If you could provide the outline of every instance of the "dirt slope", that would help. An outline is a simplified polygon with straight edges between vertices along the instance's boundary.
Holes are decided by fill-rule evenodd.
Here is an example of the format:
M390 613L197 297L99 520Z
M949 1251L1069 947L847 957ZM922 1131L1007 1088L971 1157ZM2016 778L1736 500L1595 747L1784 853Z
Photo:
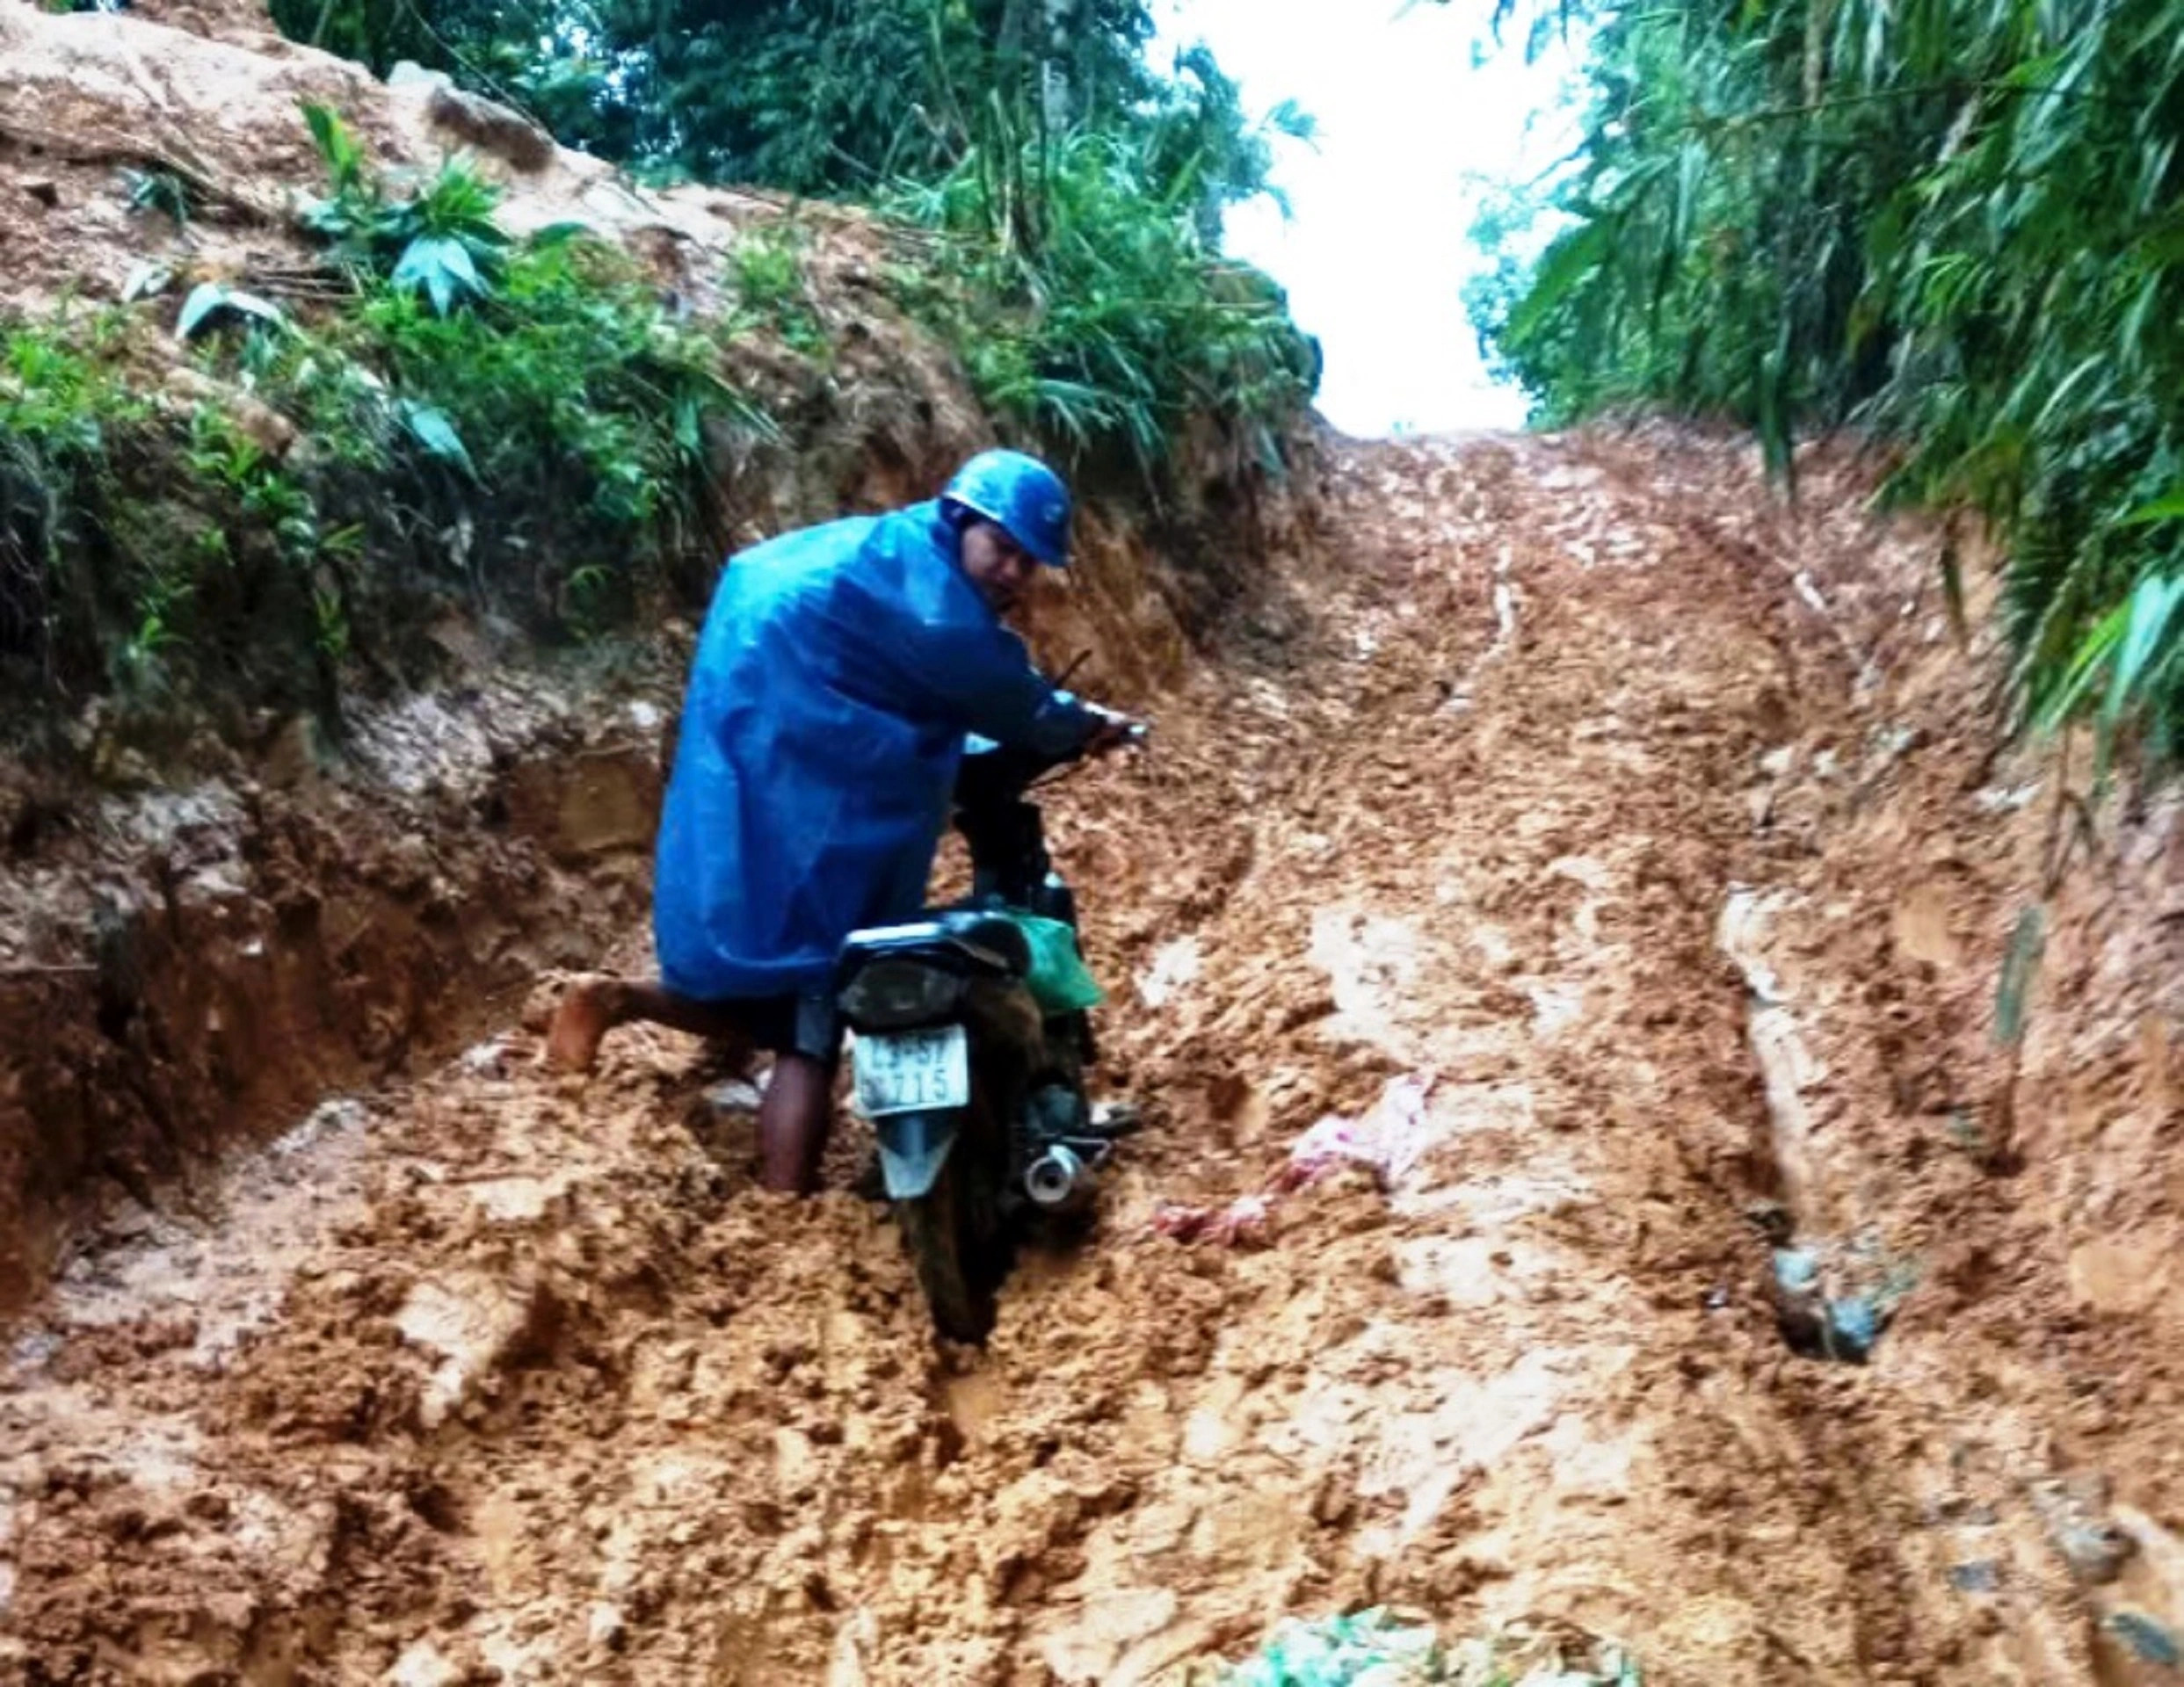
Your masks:
M414 1085L330 1104L192 1213L145 1216L82 1256L22 1332L0 1394L0 1655L28 1680L1123 1683L1180 1678L1189 1659L1246 1651L1277 1616L1393 1599L1457 1632L1543 1616L1629 1640L1658 1683L2146 1681L2184 1606L2171 1302L2147 1285L2177 1210L2163 1174L2173 1006L2139 972L2154 931L2064 894L2021 1071L1986 1053L1985 992L2045 823L1977 729L1981 670L1941 638L1923 537L1869 527L1848 471L1814 461L1801 514L1776 508L1742 450L1660 435L1348 447L1336 465L1337 564L1286 566L1311 616L1166 698L1157 753L1063 788L1059 850L1091 912L1115 1089L1149 1110L1090 1248L1022 1264L988 1351L937 1352L885 1218L845 1191L792 1205L751 1186L749 1113L686 1042L625 1032L589 1087L545 1080L516 1028ZM1794 1354L1753 1202L1816 1255L1829 1293L1901 1307L1867 1366ZM1328 1114L1376 1164L1300 1165L1292 1149ZM2159 815L2132 823L2129 871L2164 880ZM2006 1097L2022 1171L1990 1171ZM850 1131L832 1171L844 1191L860 1148Z

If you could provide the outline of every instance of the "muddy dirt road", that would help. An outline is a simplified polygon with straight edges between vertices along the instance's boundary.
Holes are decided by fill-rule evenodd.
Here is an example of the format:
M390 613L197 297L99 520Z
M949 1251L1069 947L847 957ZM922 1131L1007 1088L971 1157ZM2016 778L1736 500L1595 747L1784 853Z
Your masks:
M403 1090L337 1099L181 1213L142 1216L83 1254L18 1333L0 1391L0 1661L25 1681L1106 1683L1182 1679L1190 1661L1246 1654L1276 1618L1388 1600L1462 1634L1535 1616L1619 1637L1659 1683L2137 1681L2142 1662L2101 1637L2111 1596L2159 1614L2173 1538L2134 1510L2123 1578L2074 1580L2026 1485L2061 1471L2074 1399L2065 1365L1980 1371L1949 1326L1969 1290L1917 1286L1865 1367L1791 1351L1760 1219L1822 1252L1864 1211L1881 1227L1828 1280L1885 1314L1938 1242L1861 1195L1841 1135L1863 1092L1834 1093L1770 985L1769 887L1814 872L1835 812L1797 772L1820 745L1839 787L1887 747L1873 663L1930 619L1922 540L1876 534L1818 469L1803 515L1774 510L1740 450L1645 438L1353 446L1337 465L1340 570L1295 580L1306 628L1168 699L1157 755L1083 776L1055 808L1110 994L1107 1085L1150 1117L1106 1191L1101 1235L1081 1253L1025 1260L985 1352L938 1352L885 1216L846 1191L862 1146L847 1132L824 1198L787 1205L752 1188L749 1112L687 1041L625 1031L588 1087L543 1077L519 1027ZM2161 1389L2114 1422L2112 1450L2159 1457ZM1832 1038L1849 1048L1889 1015L1846 987ZM1975 1191L1984 1175L1963 1156L1895 1181ZM1325 1118L1348 1119L1349 1157L1291 1154Z

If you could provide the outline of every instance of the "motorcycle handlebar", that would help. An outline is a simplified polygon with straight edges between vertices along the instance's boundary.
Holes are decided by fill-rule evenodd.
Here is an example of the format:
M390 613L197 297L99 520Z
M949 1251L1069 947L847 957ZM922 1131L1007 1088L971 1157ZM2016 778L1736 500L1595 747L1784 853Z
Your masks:
M954 803L960 809L1014 800L1043 776L1085 759L1087 745L1078 745L1058 754L1043 752L1019 746L997 744L967 752L960 764ZM1126 722L1119 743L1131 747L1142 747L1150 738L1149 724L1131 720Z

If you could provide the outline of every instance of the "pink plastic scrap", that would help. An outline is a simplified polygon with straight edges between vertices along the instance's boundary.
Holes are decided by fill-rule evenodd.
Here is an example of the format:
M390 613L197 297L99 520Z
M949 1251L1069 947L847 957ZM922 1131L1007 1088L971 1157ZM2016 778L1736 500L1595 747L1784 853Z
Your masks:
M1385 1186L1398 1182L1417 1164L1428 1139L1426 1107L1439 1075L1427 1072L1390 1080L1373 1108L1354 1121L1331 1115L1315 1123L1293 1144L1288 1162L1272 1181L1266 1193L1241 1196L1222 1207L1160 1202L1150 1222L1154 1232L1187 1244L1205 1240L1228 1246L1262 1245L1268 1240L1273 1197L1303 1187L1345 1161L1371 1166Z
M1266 1198L1253 1195L1241 1197L1219 1208L1163 1202L1156 1210L1150 1223L1155 1232L1187 1244L1205 1241L1231 1247L1263 1244L1266 1240L1271 1211Z
M1409 1075L1391 1080L1373 1108L1354 1121L1331 1114L1315 1123L1292 1145L1288 1164L1276 1180L1279 1188L1295 1189L1310 1183L1345 1160L1371 1166L1386 1185L1400 1182L1418 1162L1427 1140L1426 1106L1439 1075L1428 1073Z
M1150 1220L1151 1228L1157 1234L1187 1243L1198 1240L1204 1233L1213 1216L1213 1208L1163 1201L1157 1206Z

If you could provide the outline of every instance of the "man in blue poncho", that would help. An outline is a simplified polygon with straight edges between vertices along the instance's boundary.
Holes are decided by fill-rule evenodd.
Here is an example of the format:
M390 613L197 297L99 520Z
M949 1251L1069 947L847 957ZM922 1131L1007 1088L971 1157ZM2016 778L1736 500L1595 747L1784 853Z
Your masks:
M1038 566L1065 562L1070 509L1067 488L1046 465L1019 453L990 450L968 460L936 501L787 534L732 558L716 589L693 664L657 849L653 921L660 981L587 980L562 998L548 1039L548 1060L567 1069L588 1070L612 1026L642 1019L774 1053L774 1071L758 1114L762 1181L772 1189L814 1189L828 1130L839 1037L829 983L836 952L852 930L911 918L921 909L967 733L1053 753L1109 749L1127 737L1128 720L1054 688L999 618L1022 598Z

